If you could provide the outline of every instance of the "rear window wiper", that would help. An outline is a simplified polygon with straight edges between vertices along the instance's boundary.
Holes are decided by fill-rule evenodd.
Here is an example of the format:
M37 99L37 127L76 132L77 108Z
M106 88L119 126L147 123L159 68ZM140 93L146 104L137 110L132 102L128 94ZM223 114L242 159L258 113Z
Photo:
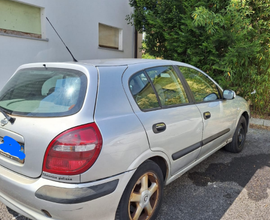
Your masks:
M1 107L0 106L0 111L11 124L13 124L14 123L16 118L10 117L10 116L6 114L5 110Z

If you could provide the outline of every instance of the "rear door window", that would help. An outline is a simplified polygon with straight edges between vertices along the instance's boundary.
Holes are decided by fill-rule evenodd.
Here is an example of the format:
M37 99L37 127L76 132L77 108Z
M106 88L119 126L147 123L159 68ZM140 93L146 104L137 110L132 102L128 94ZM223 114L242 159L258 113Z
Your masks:
M157 67L149 69L146 70L146 71L150 78L156 90L162 106L164 106L179 105L188 103L188 99L186 93L180 80L178 76L174 70L173 67L169 66L165 66L161 67Z
M1 91L0 94L0 106L10 114L40 117L45 117L64 116L74 114L80 110L84 100L87 83L87 78L82 72L70 69L50 68L33 68L29 69L24 69L17 72Z
M130 90L134 98L140 109L144 110L148 110L158 108L160 107L155 93L153 88L152 88L151 84L148 79L144 72L140 72L134 75L133 75L129 82L129 84Z
M150 110L165 107L176 106L189 103L188 97L180 80L177 74L174 70L172 66L161 66L148 69L135 74L130 78L129 83L129 87L133 97L141 110Z

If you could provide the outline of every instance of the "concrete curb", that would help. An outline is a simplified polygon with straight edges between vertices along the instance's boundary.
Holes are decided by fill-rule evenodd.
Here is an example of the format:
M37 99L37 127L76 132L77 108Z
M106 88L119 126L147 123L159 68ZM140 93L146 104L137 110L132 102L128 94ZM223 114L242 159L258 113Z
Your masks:
M255 118L251 118L250 120L250 124L258 125L270 127L270 120L262 119Z

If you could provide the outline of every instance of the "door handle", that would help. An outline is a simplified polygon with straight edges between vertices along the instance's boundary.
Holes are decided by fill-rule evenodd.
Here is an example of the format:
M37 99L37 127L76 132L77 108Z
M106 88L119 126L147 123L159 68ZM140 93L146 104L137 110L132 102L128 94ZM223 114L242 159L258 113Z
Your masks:
M162 122L158 123L157 123L152 126L153 131L154 133L158 133L162 132L166 130L166 124Z
M204 119L206 120L211 118L211 113L209 112L204 112L203 115Z

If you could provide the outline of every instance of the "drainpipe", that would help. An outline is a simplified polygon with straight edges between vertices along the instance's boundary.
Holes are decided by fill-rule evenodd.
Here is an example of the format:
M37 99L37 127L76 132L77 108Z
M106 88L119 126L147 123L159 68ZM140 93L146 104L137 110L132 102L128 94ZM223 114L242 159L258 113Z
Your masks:
M137 51L138 47L138 33L135 28L135 45L134 43L135 49L134 54L134 58L138 58L138 55Z

